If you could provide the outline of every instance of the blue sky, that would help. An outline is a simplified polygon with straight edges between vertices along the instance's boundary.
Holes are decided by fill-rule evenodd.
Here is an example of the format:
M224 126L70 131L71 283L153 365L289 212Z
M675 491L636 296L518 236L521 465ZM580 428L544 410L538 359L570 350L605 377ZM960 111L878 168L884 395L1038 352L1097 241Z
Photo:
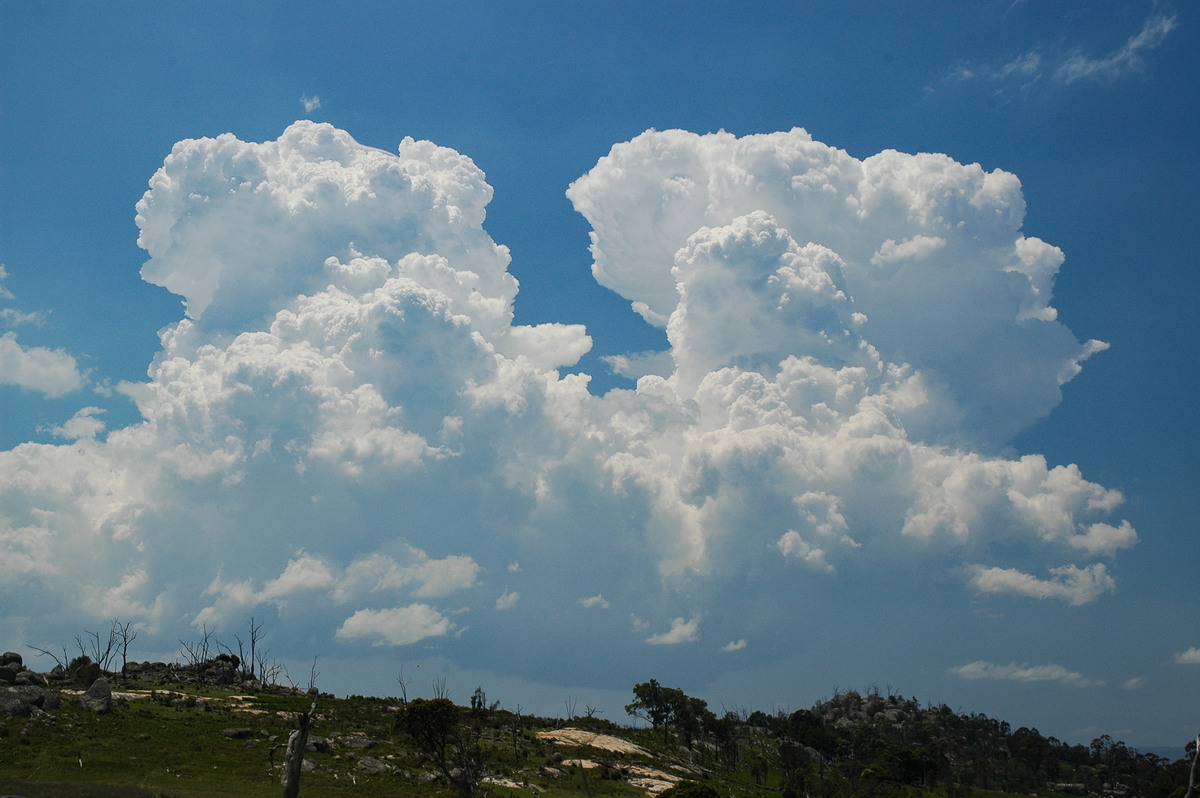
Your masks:
M229 637L252 615L268 619L274 655L300 669L318 652L326 690L393 693L395 671L445 674L460 701L480 682L494 699L554 714L569 694L619 720L631 684L653 677L726 707L798 708L840 689L878 685L1082 742L1104 732L1141 747L1181 745L1195 733L1200 661L1196 589L1195 394L1197 17L1187 4L1016 1L989 3L350 3L0 4L0 586L0 644L55 646L118 615L140 624L146 655L168 656L206 621Z

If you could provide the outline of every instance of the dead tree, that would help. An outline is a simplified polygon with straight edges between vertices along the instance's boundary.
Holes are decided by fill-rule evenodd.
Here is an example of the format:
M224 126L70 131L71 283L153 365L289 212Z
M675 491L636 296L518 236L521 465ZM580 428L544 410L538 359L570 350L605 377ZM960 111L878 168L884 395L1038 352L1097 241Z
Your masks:
M300 790L300 776L310 728L316 712L316 700L307 712L301 713L297 716L298 728L292 731L289 737L283 763L283 774L281 780L284 798L297 798Z
M401 704L406 706L408 702L407 695L407 685L410 680L405 678L403 666L402 665L396 677L396 680L400 686L401 690Z
M132 628L132 621L127 621L123 623L118 619L113 619L110 636L114 637L122 659L121 675L126 675L128 660L128 652L130 645L138 636L138 631Z
M83 636L76 636L75 641L82 657L87 657L98 665L102 672L108 672L110 664L116 653L117 642L116 625L110 629L107 639L103 644L101 640L101 633L97 631L85 631ZM85 647L84 638L91 638Z
M1197 763L1200 762L1200 735L1197 735L1195 743L1195 750L1193 756L1193 760L1189 774L1189 781L1187 791L1184 798L1191 798L1195 795L1196 777Z

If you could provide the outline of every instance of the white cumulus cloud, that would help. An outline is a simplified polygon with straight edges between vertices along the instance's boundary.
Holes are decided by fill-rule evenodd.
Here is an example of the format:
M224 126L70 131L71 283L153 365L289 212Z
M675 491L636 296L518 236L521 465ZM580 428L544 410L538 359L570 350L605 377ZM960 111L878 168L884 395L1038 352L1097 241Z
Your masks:
M26 347L20 344L15 333L9 332L0 336L0 384L12 385L52 397L62 396L83 387L83 379L75 358L63 350L36 346Z
M378 610L363 609L356 612L337 629L335 636L341 639L354 640L367 639L375 646L389 645L394 646L408 645L428 638L444 636L454 625L439 612L428 605L418 603L402 607Z
M51 428L50 432L59 437L71 440L93 439L104 429L105 425L103 421L96 417L105 411L101 408L90 406L81 409L74 414L72 418L60 426Z
M1052 579L1040 579L1033 575L1011 568L971 566L970 586L983 593L1008 593L1041 599L1052 598L1063 600L1073 605L1081 605L1091 602L1103 594L1115 589L1116 584L1102 562L1083 568L1071 565L1051 569Z
M689 620L679 617L672 619L669 630L651 636L644 641L652 645L674 645L684 643L693 642L699 639L699 617L694 617Z

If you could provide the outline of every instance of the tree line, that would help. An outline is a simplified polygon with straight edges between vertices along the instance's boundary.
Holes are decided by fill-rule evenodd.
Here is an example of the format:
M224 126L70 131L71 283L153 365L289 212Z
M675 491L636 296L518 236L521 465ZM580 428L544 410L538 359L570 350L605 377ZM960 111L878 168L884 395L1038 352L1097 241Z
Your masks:
M1195 794L1196 740L1187 745L1187 757L1174 761L1137 749L1103 734L1088 745L1070 744L1027 727L1012 729L1009 723L977 713L958 713L946 705L926 705L893 693L843 691L809 709L777 713L727 711L718 717L703 701L652 680L633 687L634 701L625 707L627 713L646 721L667 740L672 736L717 773L731 774L743 767L757 785L777 789L785 796L906 796L935 792L949 796L966 796L977 790L1031 793L1048 788L1071 794L1181 798Z

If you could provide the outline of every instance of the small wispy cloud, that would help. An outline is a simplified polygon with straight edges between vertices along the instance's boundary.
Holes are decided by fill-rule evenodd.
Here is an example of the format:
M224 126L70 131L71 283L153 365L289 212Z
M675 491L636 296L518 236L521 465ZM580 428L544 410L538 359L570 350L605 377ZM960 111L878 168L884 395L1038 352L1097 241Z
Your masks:
M25 312L10 308L0 309L0 319L8 326L30 325L39 327L45 325L46 313L41 311L33 312Z
M1113 80L1146 68L1145 56L1163 43L1169 34L1179 26L1177 14L1157 13L1147 19L1139 32L1128 39L1123 46L1103 57L1090 57L1077 48L1067 53L1046 53L1046 48L1034 49L1011 58L1000 66L986 63L960 63L951 68L941 80L941 84L956 84L977 81L982 81L994 85L999 95L1011 89L1027 90L1048 74L1059 84L1069 85L1082 80ZM934 91L936 86L930 85L926 91Z
M520 593L515 591L506 591L501 596L496 599L495 608L498 611L503 611L511 609L516 606L520 598Z
M105 412L101 407L89 406L77 411L73 417L61 426L52 427L49 431L53 435L73 441L82 440L91 440L104 430L105 424L97 416Z
M1158 47L1173 30L1178 27L1177 17L1173 14L1168 15L1159 13L1152 16L1145 22L1141 31L1129 39L1121 48L1104 58L1095 59L1079 54L1072 55L1056 70L1055 77L1069 84L1082 79L1114 79L1130 72L1144 68L1143 54Z
M29 325L42 326L45 322L46 313L41 311L37 312L28 312L20 311L14 308L0 308L0 320L7 326ZM4 264L0 264L0 300L10 300L15 299L15 295L5 287L4 282L9 276Z
M962 666L951 668L949 672L967 680L989 679L994 680L1028 682L1056 682L1062 684L1081 687L1102 686L1104 682L1091 679L1057 664L1051 664L1032 666L1013 663L1006 665L999 665L982 659Z
M654 645L672 645L696 641L699 637L698 631L699 617L694 615L690 620L686 620L681 617L673 619L669 630L647 638L645 642Z
M729 642L724 646L722 647L722 651L731 652L739 651L746 648L748 644L745 639L737 639L739 640Z
M671 374L674 368L674 361L670 352L654 351L647 351L619 355L605 356L601 358L609 367L614 374L635 380L648 375L655 375L666 376Z
M303 106L306 113L310 113L318 109L323 105L321 99L318 95L309 96L306 94L301 97L300 101Z
M1036 51L1019 56L1003 66L997 74L998 78L1005 79L1012 77L1035 78L1039 75L1042 58Z
M1200 665L1200 649L1195 647L1191 647L1186 650L1174 655L1173 660L1176 664L1196 665Z
M610 603L604 598L602 594L579 599L579 603L586 609L596 609L594 608L607 609L610 607Z

